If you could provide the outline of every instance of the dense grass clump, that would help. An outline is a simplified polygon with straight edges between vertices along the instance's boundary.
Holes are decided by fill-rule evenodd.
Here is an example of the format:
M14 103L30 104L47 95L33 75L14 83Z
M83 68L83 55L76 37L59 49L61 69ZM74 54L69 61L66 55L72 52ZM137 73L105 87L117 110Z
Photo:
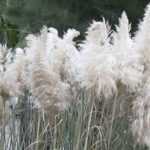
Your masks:
M148 5L143 21L139 24L139 29L133 38L130 34L131 26L124 11L119 19L119 23L116 27L116 30L112 30L108 23L104 19L101 21L94 21L88 28L86 33L85 40L77 44L75 40L80 34L76 29L68 29L66 33L61 38L56 28L51 28L43 27L39 34L31 34L26 37L26 48L7 49L6 45L1 45L0 50L0 124L0 148L6 150L86 150L146 150L150 145L150 119L149 94L150 84L149 80L150 64L149 28L150 22L150 5Z

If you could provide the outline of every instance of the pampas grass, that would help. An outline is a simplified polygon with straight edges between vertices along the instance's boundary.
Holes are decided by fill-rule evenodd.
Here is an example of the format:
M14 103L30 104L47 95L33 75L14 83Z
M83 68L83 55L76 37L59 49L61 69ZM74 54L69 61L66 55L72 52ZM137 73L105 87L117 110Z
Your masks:
M109 28L105 22L105 20L102 21L104 22L98 22L94 21L88 29L86 39L81 46L81 52L79 60L80 60L79 64L78 65L80 70L80 74L78 74L80 83L81 83L81 87L85 88L89 92L94 90L95 96L99 97L102 95L107 98L111 96L115 93L117 92L116 83L115 84L116 78L116 74L115 70L116 60L111 52L111 47L109 43ZM104 36L102 35L103 33L104 31ZM100 35L100 37L97 36Z
M149 116L149 62L149 17L150 5L146 10L144 19L140 24L137 32L133 38L130 33L131 25L124 11L119 19L119 23L116 27L114 31L104 18L100 21L93 21L87 29L86 33L85 40L77 44L75 39L80 35L79 31L73 29L69 29L60 37L57 29L52 27L48 28L45 25L38 34L31 34L26 37L27 46L23 48L9 49L4 45L0 45L0 117L1 121L0 140L0 149L11 150L27 149L36 150L45 150L49 149L56 150L115 150L128 150L130 149L141 150L145 144L150 147L150 135L149 131L150 127Z

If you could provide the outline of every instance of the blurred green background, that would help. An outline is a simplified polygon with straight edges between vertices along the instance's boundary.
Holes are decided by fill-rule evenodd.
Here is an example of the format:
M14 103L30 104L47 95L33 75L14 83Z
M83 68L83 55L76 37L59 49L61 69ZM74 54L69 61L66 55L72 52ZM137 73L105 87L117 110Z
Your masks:
M108 21L112 25L118 22L118 18L123 10L126 11L130 21L132 24L133 30L136 30L137 24L139 20L144 14L144 9L150 0L0 0L0 42L6 43L10 47L14 47L19 44L19 46L25 35L31 32L38 32L40 28L44 25L53 26L59 29L60 33L63 33L67 28L72 27L77 29L83 33L86 28L93 19L100 20L104 16Z

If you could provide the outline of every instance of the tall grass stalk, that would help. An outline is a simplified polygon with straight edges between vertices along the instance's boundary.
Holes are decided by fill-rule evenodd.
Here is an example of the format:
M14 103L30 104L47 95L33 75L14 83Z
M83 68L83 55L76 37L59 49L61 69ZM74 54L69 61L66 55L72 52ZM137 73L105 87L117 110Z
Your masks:
M11 120L13 125L10 131L9 135L11 139L11 142L5 139L0 140L6 145L5 148L1 145L5 150L23 150L21 149L28 150L84 150L117 150L146 150L146 148L142 148L142 146L136 145L132 136L129 125L128 114L124 114L124 115L120 117L114 112L118 112L120 108L119 103L115 102L115 99L118 100L116 97L114 100L114 104L110 106L111 105L104 105L105 109L98 110L96 106L92 100L90 104L86 94L81 93L79 97L80 100L78 104L75 104L63 113L59 113L55 118L55 125L52 127L49 126L48 120L48 116L43 117L40 112L28 108L27 110L21 110L24 116L24 120L22 126L15 127L19 131L15 132L13 128L18 118L14 118ZM104 117L101 121L99 118L102 114ZM29 112L31 120L27 118ZM12 115L15 117L15 112L12 112ZM6 126L4 127L6 132ZM21 138L23 140L18 140ZM22 138L19 136L23 136Z

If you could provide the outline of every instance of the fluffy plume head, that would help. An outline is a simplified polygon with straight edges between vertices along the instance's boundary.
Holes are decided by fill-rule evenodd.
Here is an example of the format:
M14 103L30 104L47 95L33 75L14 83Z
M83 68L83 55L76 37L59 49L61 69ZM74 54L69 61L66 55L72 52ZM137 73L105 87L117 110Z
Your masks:
M33 40L32 43L36 45L30 48L34 48L32 64L31 65L31 91L34 97L40 105L43 110L44 108L44 111L51 112L55 113L66 108L69 103L70 93L69 85L68 84L61 81L60 75L56 69L56 68L52 66L55 64L50 63L47 58L47 53L48 47L47 49L48 33L47 28L43 28L41 31L40 35L37 36L32 39Z
M106 24L104 20L102 21L104 22L93 22L93 23L88 29L86 40L81 46L81 52L79 62L79 68L80 72L78 75L79 80L81 84L81 87L85 88L88 91L94 91L96 96L99 98L102 96L106 97L104 98L109 98L117 92L116 83L116 67L116 59L110 49L110 47L109 40L105 40L109 38L110 29L108 29ZM103 42L103 43L100 42L104 41Z
M132 46L132 42L130 33L131 25L129 23L127 16L125 12L123 12L120 19L119 20L119 24L120 25L116 26L116 32L113 33L113 44L117 46L119 49L120 47L120 51L124 51L124 52L128 51L131 46Z
M80 32L74 29L68 29L66 33L64 34L63 38L67 44L68 41L68 43L72 43L74 39L75 38L79 36L80 34Z
M11 64L7 65L7 69L4 74L3 77L3 79L5 83L5 85L10 93L11 96L17 96L21 94L23 89L25 86L26 79L25 76L25 55L23 49L18 48L17 50L16 48L16 55L14 56L14 60Z
M79 32L77 30L73 29L68 29L68 30L63 36L63 38L61 38L57 35L53 35L53 33L49 32L48 34L48 38L47 47L48 57L49 63L50 63L52 68L59 74L60 74L62 80L66 80L73 81L73 75L75 71L74 67L75 61L79 54L79 53L75 46L74 38L76 38L79 34Z
M134 38L135 41L134 48L135 49L140 53L142 59L141 60L144 65L144 73L143 86L142 86L134 103L133 104L133 113L135 116L135 120L133 121L132 128L133 133L138 142L142 144L146 144L149 148L150 146L150 100L149 102L150 97L149 93L150 87L149 69L150 61L150 56L149 58L150 52L150 47L149 45L150 39L148 35L149 31L150 31L149 27L150 23L150 4L146 7L145 14L143 20L139 25L139 29Z
M118 73L118 81L119 79L121 83L127 87L128 91L135 91L137 87L138 87L142 80L143 66L141 63L141 58L140 54L133 46L133 42L131 38L130 31L130 25L127 17L125 13L126 12L123 12L121 17L119 20L119 24L120 25L116 26L116 32L113 33L113 42L112 49L117 61Z
M32 74L32 93L34 97L38 102L40 104L41 108L47 111L50 111L55 109L55 112L57 112L60 110L64 110L67 106L70 103L66 102L70 99L68 99L69 87L68 85L60 81L58 74L57 74L52 70L46 66L44 65L46 64L39 63L38 66L34 66Z
M107 39L110 32L110 26L106 23L104 18L103 17L103 21L93 21L93 22L88 29L86 33L87 34L86 38L88 42L92 42L100 44L103 44Z
M10 50L12 49L7 49L7 47L1 45L0 53L1 59L1 68L0 75L1 79L0 86L1 95L6 101L6 96L8 100L9 95L10 96L15 96L19 94L20 92L21 85L20 81L21 81L20 79L22 72L21 66L23 66L23 55L21 51L21 49L16 50L16 54L12 54L14 53Z
M90 50L88 49L92 49L92 51L96 51L98 49L97 46L102 46L106 45L105 46L109 43L110 39L109 39L111 31L110 29L111 29L108 23L107 24L103 18L103 21L93 21L93 22L88 28L86 34L86 40L82 43L84 44L80 44L81 48L81 51L83 48L85 52L85 49Z
M150 4L149 4L146 9L145 12L143 20L139 25L139 29L135 35L134 39L135 41L135 48L139 51L140 51L143 58L142 59L142 60L146 66L146 68L150 68L148 67L150 63L150 45L149 47L150 39L149 34L150 30L149 25L150 27Z
M56 29L52 27L50 27L49 29L48 27L48 32L52 33L54 36L58 36L58 32L57 29Z

